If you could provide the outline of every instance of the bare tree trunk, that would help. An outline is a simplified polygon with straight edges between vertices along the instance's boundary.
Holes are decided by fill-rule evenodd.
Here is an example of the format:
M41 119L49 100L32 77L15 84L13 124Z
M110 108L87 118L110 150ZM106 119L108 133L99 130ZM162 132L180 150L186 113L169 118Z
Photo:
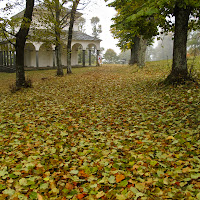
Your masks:
M145 39L141 36L140 39L139 44L138 57L137 64L140 68L141 67L145 66L145 60L147 45L147 40Z
M67 52L67 74L68 74L72 73L71 66L71 45L72 41L73 27L75 19L75 16L77 8L78 5L80 0L74 0L73 3L72 9L71 11L70 22L68 34Z
M138 62L138 57L139 45L140 41L139 43L140 38L139 37L135 37L133 40L133 44L134 43L132 46L131 51L131 58L129 64L132 65L139 63Z
M18 88L27 87L27 84L25 79L24 64L24 49L26 41L27 36L28 34L32 19L32 16L34 4L34 0L26 0L26 7L23 20L22 21L20 29L16 35L16 42L15 46L16 52L16 87Z
M57 44L55 48L56 52L56 60L57 64L56 62L57 68L57 76L63 76L64 75L63 70L61 58L61 52L62 54L61 48L61 44Z
M190 8L181 8L176 5L175 10L175 29L174 38L173 57L173 61L172 68L171 72L165 81L165 83L170 84L179 83L183 83L186 81L185 80L189 79L188 72L186 55L187 43L188 24L190 12Z
M56 43L56 49L55 47L56 53L57 69L57 76L62 76L64 75L63 70L61 58L61 40L60 35L61 35L60 31L61 31L59 27L60 21L60 15L59 0L56 0L56 23L55 27Z
M145 56L147 45L147 40L142 38L142 36L138 37L138 36L134 38L133 43L134 43L131 49L131 58L129 64L132 65L136 64L140 67L143 67L145 64Z

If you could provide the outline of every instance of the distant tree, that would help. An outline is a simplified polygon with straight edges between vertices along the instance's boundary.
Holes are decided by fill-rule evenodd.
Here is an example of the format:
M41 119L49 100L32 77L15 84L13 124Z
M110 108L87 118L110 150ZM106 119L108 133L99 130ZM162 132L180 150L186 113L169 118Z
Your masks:
M129 63L131 55L131 50L128 50L120 52L119 56L118 54L118 58L120 61L124 61L127 65Z
M98 23L100 23L100 19L97 17L92 17L91 21L92 27L92 32L93 30L92 34L96 39L98 37L101 32L102 34L102 29L100 24Z
M150 13L144 16L137 18L137 19L131 16L135 14L141 10L143 5L145 2L145 0L132 1L120 0L116 0L111 3L108 5L113 7L117 10L118 14L113 19L114 23L111 30L114 35L119 41L118 46L123 50L131 49L131 53L130 62L131 65L136 63L139 66L144 66L145 64L145 55L147 44L149 44L150 40L151 40L152 36L157 35L157 24L155 19L154 21L154 16Z
M84 34L85 32L85 26L84 28L86 21L86 19L82 17L81 16L78 20L79 23L78 26L79 31L83 32Z
M32 17L33 9L35 1L33 0L26 0L26 4L24 13L22 18L18 19L11 18L10 20L6 18L0 18L0 29L1 29L3 33L3 37L9 41L10 41L10 43L14 45L16 52L16 85L17 89L18 89L29 86L25 78L24 63L24 49L27 38L29 31L30 26L32 21ZM20 27L18 32L17 33L13 32L13 28L14 24L16 21L20 22ZM9 2L3 10L8 10L15 7L16 6ZM14 38L11 41L10 38ZM19 2L15 3L18 4Z
M188 44L187 42L188 49L188 53L194 56L196 56L200 55L200 31L198 30L196 31L194 31L189 34L188 39Z
M148 55L150 57L146 59L149 60L155 61L160 60L165 60L172 59L173 53L173 38L172 33L170 33L166 35L160 35L159 38L160 38L157 42L157 43L156 47L148 47Z
M154 47L151 45L150 44L147 48L146 53L146 59L145 57L146 61L153 61L155 53L154 54L155 50Z
M108 64L115 63L117 59L117 53L112 49L107 49L104 55L105 63L110 63Z

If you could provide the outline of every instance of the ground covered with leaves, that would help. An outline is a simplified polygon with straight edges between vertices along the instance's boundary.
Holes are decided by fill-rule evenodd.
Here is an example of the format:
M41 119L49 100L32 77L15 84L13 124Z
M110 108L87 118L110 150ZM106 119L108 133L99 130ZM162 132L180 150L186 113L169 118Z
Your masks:
M100 199L125 200L133 199L137 200L182 199L195 200L200 198L200 106L199 101L200 95L198 86L194 84L174 87L165 87L157 84L168 75L169 71L165 64L150 63L143 70L133 66L106 66L78 69L74 69L72 75L57 78L53 70L46 71L26 72L33 81L33 88L27 89L12 94L8 91L10 83L14 81L14 75L0 73L0 161L0 199L24 200L28 199L49 200L82 199L91 200Z

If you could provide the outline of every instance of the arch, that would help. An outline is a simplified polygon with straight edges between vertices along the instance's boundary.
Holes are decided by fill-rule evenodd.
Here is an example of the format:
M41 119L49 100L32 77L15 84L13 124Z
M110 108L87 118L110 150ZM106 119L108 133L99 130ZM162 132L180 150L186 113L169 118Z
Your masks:
M54 54L53 56L54 53L51 45L45 44L45 43L41 45L39 49L38 59L39 65L39 67L52 67L53 65L53 58Z
M95 47L96 50L97 48L97 46L93 43L89 43L87 46L87 48L91 48Z
M97 65L97 59L98 53L97 46L93 43L89 43L86 50L87 50L87 54L86 61L89 66L92 66Z
M36 56L36 51L35 47L33 43L27 43L25 44L24 53L24 65L28 67L36 67L36 58L35 60Z
M79 43L75 43L72 47L72 54L71 61L72 65L76 66L82 64L83 60L83 56L82 52L83 50L83 46Z

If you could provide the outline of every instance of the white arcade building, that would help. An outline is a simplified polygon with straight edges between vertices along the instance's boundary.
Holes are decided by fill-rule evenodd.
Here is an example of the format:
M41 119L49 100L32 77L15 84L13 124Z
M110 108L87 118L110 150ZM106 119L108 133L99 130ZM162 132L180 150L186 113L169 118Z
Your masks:
M80 31L78 27L79 23L79 19L82 14L77 12L75 21L73 29L72 46L72 50L71 61L72 66L84 66L88 65L89 66L98 64L98 56L100 52L100 45L101 39L90 36ZM34 41L31 36L33 31L30 29L28 38L26 43L25 48L24 62L26 67L56 67L55 45L51 44L47 46L43 40L39 41ZM6 42L0 41L0 66L10 66L14 65L14 57L15 53L12 49L10 44ZM63 66L67 66L67 55L66 51L67 47L67 32L68 28L67 26L61 31L63 32L61 36L62 44L62 53L61 58ZM33 15L32 23L37 23L37 29L43 31L44 27L40 24L39 25L38 19L40 18L40 14L39 9L34 8ZM16 17L23 16L24 11L21 12L14 16Z

